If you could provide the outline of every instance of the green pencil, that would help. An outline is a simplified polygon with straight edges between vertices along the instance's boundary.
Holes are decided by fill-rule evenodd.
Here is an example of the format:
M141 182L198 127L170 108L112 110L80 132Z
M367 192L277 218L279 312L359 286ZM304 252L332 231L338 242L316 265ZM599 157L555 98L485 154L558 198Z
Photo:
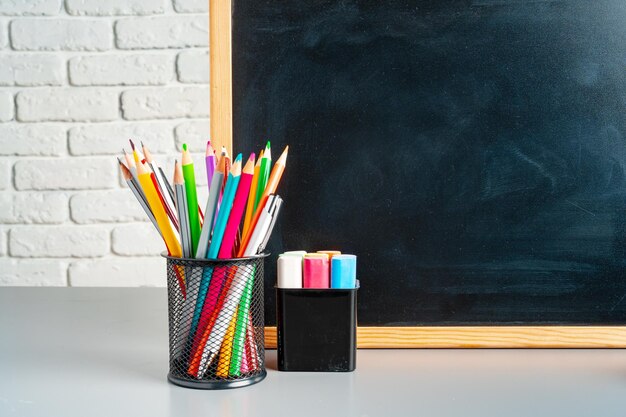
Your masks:
M238 376L241 374L241 365L245 347L245 339L247 328L249 311L252 294L252 290L254 285L254 276L256 271L254 267L251 276L246 284L243 295L240 302L235 327L235 335L233 339L232 351L230 364L229 375Z
M254 210L255 212L260 201L269 178L271 166L271 150L270 141L268 141L261 160L260 168L260 172L254 205Z
M197 193L193 162L187 149L187 144L183 144L182 161L182 167L186 193L188 206L189 220L189 226L192 248L192 254L196 253L201 232L200 220L199 215L198 208Z

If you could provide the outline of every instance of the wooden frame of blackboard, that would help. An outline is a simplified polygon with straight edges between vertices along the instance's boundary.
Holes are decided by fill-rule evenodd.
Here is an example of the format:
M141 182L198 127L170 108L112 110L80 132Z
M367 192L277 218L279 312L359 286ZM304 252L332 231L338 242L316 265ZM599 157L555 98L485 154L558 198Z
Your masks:
M626 328L617 326L418 326L414 327L358 327L358 348L622 348L626 347ZM210 46L210 133L214 146L218 149L224 146L232 153L233 130L232 125L232 44L231 40L232 20L232 0L209 0ZM265 327L266 347L276 348L276 327Z

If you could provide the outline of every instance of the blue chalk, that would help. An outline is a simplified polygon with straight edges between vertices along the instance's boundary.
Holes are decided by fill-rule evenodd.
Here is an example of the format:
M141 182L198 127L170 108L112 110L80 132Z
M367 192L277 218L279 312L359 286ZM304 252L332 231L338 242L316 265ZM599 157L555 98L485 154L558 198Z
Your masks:
M334 255L331 260L331 288L353 289L356 285L356 255L351 255L342 254L340 255Z

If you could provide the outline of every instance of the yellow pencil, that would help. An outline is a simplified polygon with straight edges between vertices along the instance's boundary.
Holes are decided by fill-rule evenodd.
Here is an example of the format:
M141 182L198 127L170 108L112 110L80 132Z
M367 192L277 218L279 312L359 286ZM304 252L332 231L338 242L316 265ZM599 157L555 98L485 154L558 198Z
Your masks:
M228 377L229 373L230 364L232 353L232 346L235 330L236 320L237 316L236 312L235 312L228 327L222 344L220 349L220 353L219 360L216 372L216 375L223 378Z
M256 197L260 174L260 168L261 160L263 157L263 150L261 150L255 166L254 171L253 177L251 185L249 192L243 226L242 235L245 236L250 226L254 212L254 204Z
M169 255L175 257L182 257L182 251L181 246L169 222L167 214L156 189L150 173L143 163L137 164L137 173L138 179L145 195L151 210L156 220L166 245Z
M129 140L130 144L132 149L133 157L136 165L140 165L140 158L138 153L132 140L130 138Z

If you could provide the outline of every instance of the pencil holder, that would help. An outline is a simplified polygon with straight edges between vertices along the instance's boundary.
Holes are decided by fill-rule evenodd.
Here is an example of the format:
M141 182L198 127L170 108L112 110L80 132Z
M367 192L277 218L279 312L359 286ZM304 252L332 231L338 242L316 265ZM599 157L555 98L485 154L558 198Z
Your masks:
M355 289L298 289L276 288L277 316L278 368L281 371L302 371L345 372L354 371L356 366L357 293L359 284Z
M266 376L264 361L264 307L263 296L264 260L267 254L246 258L221 260L172 258L164 255L167 259L168 309L169 325L169 381L180 386L203 389L220 389L241 387L259 382Z

